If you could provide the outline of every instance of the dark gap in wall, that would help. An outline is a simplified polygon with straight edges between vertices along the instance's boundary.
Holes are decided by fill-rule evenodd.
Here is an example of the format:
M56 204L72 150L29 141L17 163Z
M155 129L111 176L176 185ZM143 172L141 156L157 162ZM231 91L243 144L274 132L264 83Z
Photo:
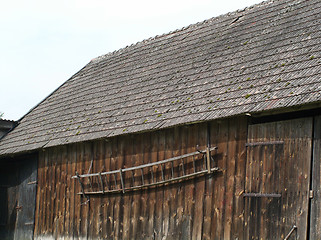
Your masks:
M307 117L312 117L321 114L321 108L315 108L317 109L308 110L304 110L295 112L291 112L278 114L273 114L266 116L260 116L256 117L255 115L250 117L249 118L249 124L257 124L271 122L287 120L294 119L302 118Z

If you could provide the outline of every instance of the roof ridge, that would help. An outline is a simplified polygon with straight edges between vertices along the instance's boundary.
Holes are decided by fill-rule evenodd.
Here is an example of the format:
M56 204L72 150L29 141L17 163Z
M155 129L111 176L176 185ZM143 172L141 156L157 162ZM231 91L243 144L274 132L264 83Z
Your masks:
M216 19L224 18L227 16L231 16L245 11L251 9L261 7L274 2L280 1L282 0L265 0L261 2L242 9L240 9L219 15L205 20L190 24L190 25L179 28L172 31L144 39L140 41L131 44L124 47L105 54L99 56L91 60L90 63L96 63L101 61L107 58L108 57L113 56L117 54L121 54L123 51L139 46L143 44L147 44L154 40L163 38L173 34L205 24L212 21Z

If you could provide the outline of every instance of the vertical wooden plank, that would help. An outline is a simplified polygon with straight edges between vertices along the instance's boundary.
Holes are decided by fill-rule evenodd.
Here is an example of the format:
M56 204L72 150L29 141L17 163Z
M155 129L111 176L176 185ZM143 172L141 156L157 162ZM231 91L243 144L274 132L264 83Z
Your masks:
M89 237L90 232L89 228L91 227L92 223L92 212L91 210L95 204L95 203L92 199L88 198L89 202L85 197L82 201L81 208L81 233L82 237L87 238ZM90 171L92 168L91 159L92 161L92 143L85 142L81 144L81 145L83 149L83 157L81 160L83 164L82 167L81 172L84 173L92 173L92 170ZM87 186L91 183L89 183L89 178L87 178L83 180L84 182Z
M98 215L97 234L97 238L104 238L104 233L103 229L105 225L104 222L104 212L105 206L104 204L105 196L101 196L99 199ZM100 140L97 144L98 144L98 154L97 159L98 159L97 163L96 168L99 172L103 172L106 171L105 161L106 157L105 147L104 140ZM103 180L104 188L104 190L106 190L105 183Z
M70 206L69 227L69 235L70 239L74 239L75 236L77 232L77 221L76 206L77 200L75 200L80 198L81 197L77 195L77 189L76 184L77 179L73 179L71 180L70 191ZM71 163L70 170L70 175L74 176L76 173L77 150L77 144L73 144L69 146L69 153L68 155Z
M154 190L148 189L141 192L140 212L139 221L140 226L136 233L136 239L150 239L153 235L153 226L149 226L149 217L153 219L153 210L155 206L155 203L153 198L154 194ZM140 154L136 154L138 158L142 158L142 164L146 164L151 162L151 152L152 146L151 133L145 133L141 135L142 139L141 142L142 146L141 152ZM144 180L148 183L152 183L151 178L150 169L145 168L143 172L144 174ZM152 214L150 217L149 214L150 211Z
M265 193L277 193L278 189L275 187L274 176L277 175L277 170L275 167L276 163L275 159L275 145L265 146L265 156L264 175L263 187L262 191ZM277 225L272 223L277 219L277 213L276 215L277 210L274 206L277 199L268 198L263 202L265 205L262 209L262 217L261 222L267 222L264 224L262 224L261 231L262 235L260 237L271 238L274 236L278 238L276 228L277 230ZM276 124L270 124L268 128L266 128L265 135L265 141L276 141L275 136L276 138L275 130L276 132Z
M57 154L57 148L53 148L50 155L49 176L49 183L48 181L49 189L49 195L48 199L50 199L49 202L48 211L49 215L48 224L48 234L52 234L52 235L56 236L56 227L55 229L57 219L56 216L55 201L57 196L56 185L50 183L55 183L56 179L56 172L57 160L56 162Z
M75 209L74 230L74 237L75 239L79 238L84 237L82 231L82 227L84 220L82 215L83 209L83 205L85 205L81 203L86 201L86 199L81 195L75 195ZM76 171L80 174L84 173L83 170L83 158L84 152L83 143L77 143L76 146ZM80 192L81 190L79 183L77 183L75 188L75 192L76 194Z
M44 199L43 192L44 170L45 166L45 159L44 161L45 156L44 151L40 151L39 153L38 166L37 186L36 202L35 219L35 224L34 233L35 239L36 239L41 236L42 227L42 223L41 219L43 219L43 203Z
M141 232L142 228L142 213L143 209L140 208L141 202L145 202L143 203L146 204L146 202L142 196L144 190L137 191L128 193L131 197L128 204L131 206L130 211L130 232L129 238L134 240L138 236L143 237ZM131 146L127 146L132 148L132 154L130 164L130 166L138 166L143 164L143 138L144 134L138 134L140 135L135 135L131 137L132 141ZM142 184L141 177L141 171L134 171L134 181L132 186L137 186ZM128 174L129 180L132 174L133 173Z
M156 239L162 239L163 235L163 213L164 193L164 188L162 187L156 187L156 198L157 200L156 205L156 209L155 230L155 235ZM158 132L157 135L158 140L157 157L157 161L164 160L165 158L164 152L165 150L165 133L163 129L162 131ZM160 167L156 167L153 169L157 170L157 179L160 180L161 178L161 169Z
M194 194L195 189L194 180L190 180L185 182L185 190L184 213L185 213L183 217L182 238L185 239L192 239L193 225L194 208L195 202L195 192ZM187 130L188 134L187 144L187 148L186 152L191 152L195 151L197 143L197 134L198 134L196 125L190 125ZM190 166L187 170L188 173L192 173L192 170ZM192 157L185 160L189 162L190 162L192 158Z
M91 205L90 212L90 224L91 228L90 229L89 236L94 239L95 239L99 238L102 231L101 227L102 225L102 209L101 204L103 196L103 194L99 194L92 197L93 200ZM97 140L93 142L92 143L91 150L92 168L92 172L95 173L100 173L104 171L104 166L101 145L102 141L101 140ZM93 188L97 190L98 191L102 191L103 189L101 185L100 178L96 176L92 178L93 186Z
M123 218L122 239L130 239L130 234L131 216L132 194L130 193L126 193L124 194L123 195ZM124 167L122 168L127 168L132 166L133 150L133 140L132 136L126 136L124 140L124 149L123 153L124 163ZM125 184L125 186L129 187L131 183L130 182L131 177L128 177L132 174L128 172L124 173L123 173Z
M296 138L300 135L298 134L299 130L297 125L297 121L294 120L289 122L289 126L290 130L289 135L289 142L290 142L288 154L288 161L287 165L292 166L290 169L288 166L287 179L287 200L288 204L287 208L288 212L287 213L286 225L286 230L285 234L287 234L296 222L297 197L297 182L294 180L297 180L298 170L298 162L296 158L299 149L298 148L298 141Z
M123 237L124 225L123 221L125 217L124 216L124 197L120 194L119 194L115 196L115 210L114 225L115 239L124 239ZM124 168L125 164L125 152L126 143L124 139L120 137L117 137L115 142L116 146L115 147L117 148L115 156L116 156L115 163L115 169L117 169ZM120 181L119 176L118 178L118 184Z
M160 212L160 208L157 207L160 206L156 203L159 201L157 197L158 196L160 191L157 190L157 188L153 188L148 192L149 196L149 208L147 213L148 215L148 228L147 226L148 231L147 236L156 238L156 234L159 232L157 224L157 220L161 214ZM150 135L150 140L151 147L150 152L150 162L156 162L158 159L158 133L154 132L153 131ZM155 179L150 181L156 181L157 175L157 171L156 173L157 168L152 168L151 171L153 171L153 176ZM149 140L145 140L145 141L149 141Z
M59 217L60 197L60 188L61 184L60 179L61 174L60 172L61 158L61 154L59 146L58 148L54 148L55 153L52 160L54 166L53 177L52 182L55 183L53 188L52 189L52 198L53 196L51 212L52 210L52 232L54 237L58 238L58 231L59 221L60 215Z
M70 227L70 221L71 205L70 207L71 202L72 186L72 181L76 181L75 180L70 178L74 175L71 172L71 168L72 164L70 156L70 146L67 145L65 149L64 155L63 160L64 158L65 168L65 203L64 222L64 229L63 233L64 237L69 238L70 238L70 233L71 231L69 227Z
M177 213L177 201L179 186L178 184L171 184L168 189L170 194L169 203L169 218L168 235L167 239L177 239L176 219ZM168 154L169 155L165 158L169 158L180 155L180 148L178 130L179 132L178 127L175 127L175 128L171 130L167 136L168 146L167 150ZM171 167L173 167L173 171L174 177L176 177L178 173L177 169L178 165L176 160L173 164L174 165L168 164L169 170L169 178L173 177L172 176Z
M237 132L236 124L238 120L236 119L229 119L228 138L228 154L226 170L225 175L226 173L226 180L225 185L226 183L225 200L225 209L224 232L224 239L229 239L231 238L233 210L234 194L233 192L235 176L236 152L236 130Z
M213 205L214 211L212 223L211 239L224 239L224 227L223 229L224 224L225 202L226 204L225 197L225 180L227 163L228 139L228 120L219 120L212 124L211 125L211 141L218 147L217 152L215 159L218 167L223 170L215 178L214 184Z
M299 227L298 230L298 238L302 239L306 238L308 229L308 212L310 199L309 198L310 181L311 173L312 145L312 132L313 118L307 118L298 120L297 129L300 130L297 138L298 140L298 152L296 160L298 163L298 173L296 177L297 179L299 191L297 190L296 194L301 201L297 201L296 214L296 222Z
M246 158L246 149L245 145L247 140L247 118L244 117L238 120L236 124L237 128L236 133L236 152L235 177L234 184L235 182L234 193L234 199L235 197L234 203L233 210L234 208L233 215L233 220L231 236L234 239L243 239L244 211L244 199L242 195L244 191L245 187L245 180Z
M252 148L248 146L246 149L247 153L246 167L245 174L245 192L250 192L251 190L252 169L253 157L253 153ZM251 218L250 211L250 199L248 198L244 198L244 211L245 209L244 216L244 227L243 229L244 233L243 238L245 239L249 239L250 237L250 216ZM254 136L254 125L249 125L248 128L248 134L247 143L251 143L255 141Z
M204 222L203 216L204 212L203 211L204 205L205 183L206 178L207 177L203 176L202 177L198 177L195 181L195 200L194 209L193 227L192 234L192 239L202 239L202 235L203 220ZM207 125L205 124L198 124L196 129L197 139L197 145L199 145L200 149L205 149L207 145ZM201 162L203 163L203 159Z
M269 145L265 145L260 148L260 153L259 158L260 164L259 181L258 179L259 184L258 191L260 193L269 193L271 192L266 192L266 188L268 173L270 172L268 160L268 154L270 147ZM258 214L257 235L257 239L260 239L265 238L266 228L267 224L265 223L268 221L266 213L267 213L267 202L270 200L267 198L260 198L258 200L260 204L257 210ZM263 129L262 127L262 131L260 135L262 136L261 141L263 142L267 142L271 141L269 134L270 130L271 132L271 127L275 124L267 124Z
M211 220L212 222L213 211L214 207L212 206L212 202L214 186L214 179L216 174L215 173L205 177L205 181L204 206L204 219L203 228L202 239L210 239L211 235ZM206 135L209 141L210 141L210 136L207 135L210 134L210 123L208 123L206 127ZM208 146L206 147L213 147L210 142L207 142ZM214 153L216 153L214 151L209 155L215 157ZM214 167L212 161L210 161L211 163L211 168Z
M86 222L85 224L84 235L88 238L95 238L96 228L97 216L97 212L99 197L98 195L94 195L89 197L89 201L84 208L83 217ZM84 146L85 147L84 151L84 173L88 174L91 173L97 173L96 165L97 161L96 156L97 152L97 148L96 141L91 142L86 142ZM90 189L93 188L93 191L98 191L100 190L97 184L98 180L97 177L92 177L88 178L83 178L87 186L86 189Z
M110 207L113 207L113 219L112 217L113 225L112 232L110 236L110 239L121 239L120 234L120 228L121 230L120 221L121 213L122 213L121 209L122 199L120 194L115 194L112 199L112 201L113 205ZM119 142L119 137L114 137L111 143L112 156L111 157L111 169L114 170L119 169L120 166L121 168L123 163L122 154L122 150L121 145ZM113 187L117 188L117 185Z
M173 196L172 195L171 186L166 186L162 188L164 189L163 207L163 223L162 227L163 237L168 238L170 238L169 234L170 214L171 214L170 209L171 200ZM172 157L172 152L173 138L172 131L167 129L165 131L164 140L165 144L164 155L164 159L168 159L168 158ZM167 179L171 178L171 172L169 168L170 164L164 164L165 174L165 179Z
M282 162L280 176L282 184L282 190L281 188L282 193L282 197L281 201L282 205L281 211L280 228L280 232L281 238L285 238L286 230L288 230L288 228L286 228L286 216L288 212L289 212L287 208L288 204L288 193L287 184L286 186L288 179L288 170L291 169L286 167L289 163L289 157L288 155L290 142L289 135L290 131L289 126L289 124L286 124L282 123L283 130L284 136L282 136L284 140Z
M95 238L97 218L98 218L97 213L99 198L98 194L97 196L90 196L89 199L90 200L86 206L86 210L88 211L84 211L84 215L83 216L87 223L85 224L86 228L86 230L84 233L87 238ZM85 143L85 145L84 164L85 164L84 169L85 173L97 173L96 165L97 161L96 157L97 151L97 143L98 142L94 141L89 143ZM85 181L90 179L90 181L87 181L87 189L91 189L92 188L88 186L92 186L93 190L94 191L98 191L100 190L97 184L99 182L98 181L97 177L89 177L91 178L86 178L86 180Z
M57 147L57 158L54 160L56 165L55 180L55 195L54 218L54 231L56 238L59 238L60 237L59 232L59 227L61 224L62 215L61 206L62 198L61 194L62 182L61 175L62 155L61 151L62 149L61 147Z
M183 223L184 218L185 214L185 207L184 209L185 201L185 192L186 180L184 183L179 185L178 196L178 201L176 222L176 229L177 233L176 238L179 239L184 239L183 233L185 230L185 226ZM180 143L180 154L182 155L187 153L187 147L188 139L187 128L186 126L182 126L176 134L177 135L179 135L174 138L177 139ZM180 172L182 175L183 173L182 166L181 165ZM184 159L184 164L186 161L186 159ZM186 168L186 166L183 167Z
M281 171L284 160L283 155L284 157L284 144L278 144L273 147L273 153L271 161L274 161L275 166L274 169L273 187L272 187L276 193L280 193L281 194L284 184L282 181ZM271 224L271 228L273 227L275 230L276 234L273 235L279 238L280 238L281 233L281 229L280 225L281 221L282 203L282 196L280 199L276 199L271 203L272 207L272 218L273 224ZM284 140L284 129L282 125L278 122L276 122L275 125L275 140L278 141Z
M104 203L104 213L103 218L104 216L103 227L103 239L112 239L114 235L113 230L114 207L114 203L115 199L114 195L106 194L103 199ZM112 140L106 140L104 141L105 157L105 161L106 171L109 171L114 170L114 164L113 167L111 161L113 152L112 145ZM110 175L105 178L106 182L107 183L109 188L112 188L112 176L110 176Z
M312 164L313 162L312 171L312 179L311 183L312 183L311 189L313 190L314 194L313 198L311 200L311 204L310 227L310 239L321 239L321 183L320 185L321 179L321 123L321 116L316 116L314 119L314 125L313 148L313 154L312 159L313 157Z
M60 191L60 204L58 208L59 213L58 213L60 217L59 216L58 235L61 238L63 238L65 234L64 228L65 224L66 210L66 180L67 182L66 175L67 177L66 172L67 168L66 164L67 152L67 148L66 146L62 146L61 149L61 154L60 173L61 171L60 181L61 183L59 191Z

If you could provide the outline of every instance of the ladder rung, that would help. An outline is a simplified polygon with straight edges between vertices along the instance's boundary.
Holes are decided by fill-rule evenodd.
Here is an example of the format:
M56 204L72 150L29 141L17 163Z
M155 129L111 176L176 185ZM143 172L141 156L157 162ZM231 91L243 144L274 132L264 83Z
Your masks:
M144 176L143 169L141 167L141 171L142 181L142 185L144 185Z
M150 167L151 176L152 182L153 184L154 182L154 176L153 171L153 167Z

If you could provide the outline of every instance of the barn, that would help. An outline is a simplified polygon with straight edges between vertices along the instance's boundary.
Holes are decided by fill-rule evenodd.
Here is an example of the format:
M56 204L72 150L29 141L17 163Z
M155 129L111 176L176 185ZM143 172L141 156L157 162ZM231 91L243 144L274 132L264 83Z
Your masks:
M7 133L0 139L0 239L321 239L321 169L321 28L321 2L317 0L269 0L248 8L217 17L159 36L151 38L92 60L17 122L6 128Z

